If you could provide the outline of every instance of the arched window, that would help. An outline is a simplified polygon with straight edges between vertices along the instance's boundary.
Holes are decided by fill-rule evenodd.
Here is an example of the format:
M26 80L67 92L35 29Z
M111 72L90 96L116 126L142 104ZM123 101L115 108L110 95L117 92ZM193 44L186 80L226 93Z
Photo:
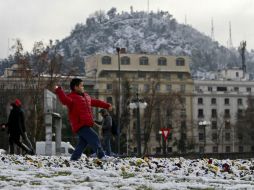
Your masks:
M107 56L103 56L105 57L102 57L102 64L111 64L111 57Z
M121 65L129 65L130 63L130 58L126 56L122 57L121 58Z
M176 66L184 66L185 64L185 59L183 58L177 58L176 61Z
M144 56L142 58L141 56L139 62L140 64L141 65L148 65L148 58Z
M167 65L167 59L165 57L162 57L158 58L158 65Z

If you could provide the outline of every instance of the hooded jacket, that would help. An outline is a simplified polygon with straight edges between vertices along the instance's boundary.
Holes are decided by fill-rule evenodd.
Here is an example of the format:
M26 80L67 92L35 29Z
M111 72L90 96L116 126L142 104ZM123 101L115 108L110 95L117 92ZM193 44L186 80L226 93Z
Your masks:
M93 127L94 123L92 111L92 106L97 107L108 109L111 105L101 100L91 98L87 93L79 94L73 91L70 93L66 95L60 86L55 91L58 97L62 104L67 106L68 110L68 114L69 120L71 124L72 130L75 133L77 133L81 127Z
M21 135L26 132L25 125L24 113L20 106L15 105L17 104L12 104L13 107L9 115L7 126L8 126L8 132L11 136L15 137L19 137Z

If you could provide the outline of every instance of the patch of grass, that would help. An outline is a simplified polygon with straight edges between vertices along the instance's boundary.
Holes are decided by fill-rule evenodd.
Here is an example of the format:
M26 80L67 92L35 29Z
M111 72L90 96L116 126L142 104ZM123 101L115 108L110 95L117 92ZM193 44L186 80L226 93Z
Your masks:
M13 180L8 177L4 176L0 176L0 181L11 181Z
M31 180L30 185L41 185L41 182L37 181L32 181Z
M52 176L48 175L42 174L38 173L40 174L36 174L35 177L40 178L50 178Z
M203 189L205 188L196 188L188 187L188 189L195 190L215 190L215 188L211 187L207 188Z
M128 178L135 177L135 174L134 173L130 173L123 171L121 175L124 179Z
M54 172L53 176L67 176L72 174L72 172L68 171L60 171L55 173Z
M138 187L137 186L136 190L152 190L152 188L150 187L144 186L146 185L142 185Z

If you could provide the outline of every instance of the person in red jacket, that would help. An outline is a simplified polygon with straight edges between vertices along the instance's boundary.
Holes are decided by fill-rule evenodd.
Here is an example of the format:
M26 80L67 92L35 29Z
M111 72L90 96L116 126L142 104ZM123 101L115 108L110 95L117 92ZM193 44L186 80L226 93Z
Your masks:
M55 91L59 99L62 104L67 106L68 110L68 115L71 125L73 133L77 134L79 138L79 141L71 157L71 160L78 160L81 156L83 152L87 145L91 146L91 147L96 154L99 159L106 159L105 154L103 150L97 134L92 128L94 125L92 110L91 106L112 110L111 104L105 102L100 100L91 98L88 94L84 92L84 84L82 80L78 78L71 79L70 85L71 93L67 94L63 91L61 87L56 86Z

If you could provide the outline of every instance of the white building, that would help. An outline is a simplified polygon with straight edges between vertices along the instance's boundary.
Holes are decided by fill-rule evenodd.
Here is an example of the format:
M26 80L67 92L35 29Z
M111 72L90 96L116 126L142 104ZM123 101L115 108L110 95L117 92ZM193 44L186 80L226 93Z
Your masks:
M213 153L222 152L246 152L253 151L254 147L243 145L239 143L238 136L234 125L237 119L237 114L241 114L247 107L247 101L250 95L254 96L254 81L249 81L248 74L246 74L240 69L235 68L231 69L223 70L218 73L216 80L194 80L193 113L195 133L194 138L196 143L195 150L197 152ZM208 121L205 125L201 122Z

